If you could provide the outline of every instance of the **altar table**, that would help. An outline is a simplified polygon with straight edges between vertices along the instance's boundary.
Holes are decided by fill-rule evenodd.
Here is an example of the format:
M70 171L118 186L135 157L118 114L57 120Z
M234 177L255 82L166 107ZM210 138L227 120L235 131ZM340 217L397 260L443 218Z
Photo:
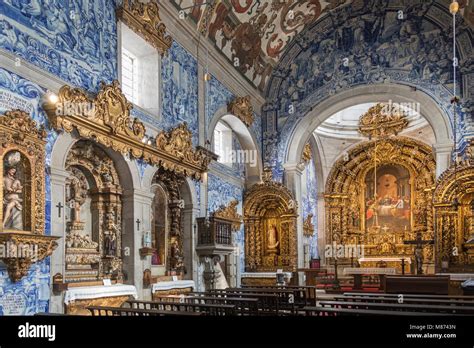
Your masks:
M136 287L132 285L116 284L114 285L104 286L73 287L65 291L64 301L66 314L77 315L92 315L85 307L92 306L98 306L119 307L132 296L136 300L138 297Z
M152 284L152 295L153 299L163 296L184 294L193 291L195 288L195 284L193 280L177 280L175 281L162 281Z
M354 290L361 290L363 285L362 278L363 275L379 275L381 288L383 286L384 280L385 275L395 275L398 271L394 268L353 268L347 267L349 268L344 268L344 275L353 275L354 279Z
M241 274L241 284L248 286L275 286L277 281L277 277L276 279L277 272L247 272ZM289 284L292 277L292 272L283 272L286 283Z

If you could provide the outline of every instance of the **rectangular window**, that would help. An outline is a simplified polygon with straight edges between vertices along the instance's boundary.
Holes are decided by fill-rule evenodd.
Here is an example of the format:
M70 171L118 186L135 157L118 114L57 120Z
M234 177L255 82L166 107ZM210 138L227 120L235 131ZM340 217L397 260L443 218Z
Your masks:
M121 70L121 82L122 90L129 101L143 110L159 119L159 110L160 88L159 79L161 66L160 65L161 59L158 50L138 35L125 24L121 22L120 26L121 62L120 72Z
M136 57L134 56L128 51L122 48L122 90L124 94L131 103L136 103L137 88L136 87L137 83L136 68Z
M226 125L222 122L219 122L216 126L214 132L214 151L219 157L217 162L232 166L232 130Z

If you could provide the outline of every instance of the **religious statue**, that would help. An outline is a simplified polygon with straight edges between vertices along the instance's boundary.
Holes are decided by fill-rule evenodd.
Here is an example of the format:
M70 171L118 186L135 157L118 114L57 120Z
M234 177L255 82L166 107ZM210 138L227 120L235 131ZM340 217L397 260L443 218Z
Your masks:
M415 249L414 253L416 264L417 270L417 274L420 275L424 274L423 273L423 267L422 269L423 263L423 244L419 243L417 243Z
M81 223L81 207L85 202L87 198L87 185L81 180L75 176L70 176L70 189L69 194L67 198L70 206L73 211L72 223Z
M117 248L117 234L118 230L114 222L115 215L112 211L106 214L106 227L104 235L104 250L105 256L112 256L112 257L116 256Z
M22 230L24 229L22 215L23 205L22 207L23 199L21 198L23 187L21 182L17 177L17 169L15 166L21 161L21 156L19 152L15 152L9 156L7 162L6 173L3 180L4 197L3 202L4 215L3 222L3 228L7 229Z
M276 227L273 223L269 229L268 231L267 248L268 252L272 254L278 254L278 247L280 242L278 240L278 232Z

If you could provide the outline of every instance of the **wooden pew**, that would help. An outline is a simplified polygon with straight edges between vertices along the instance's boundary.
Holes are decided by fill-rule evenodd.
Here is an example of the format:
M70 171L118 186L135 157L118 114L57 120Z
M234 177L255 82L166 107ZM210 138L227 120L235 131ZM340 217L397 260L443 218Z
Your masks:
M407 297L400 298L397 296L353 296L342 295L338 296L334 296L334 301L364 302L375 303L400 303L415 304L441 305L464 306L474 306L474 302L470 301L451 299L436 299Z
M218 304L231 305L235 306L236 313L240 315L259 315L258 298L236 298L226 297L204 296L196 296L192 294L186 294L186 296L174 297L158 297L154 299L159 302L184 303L209 304Z
M296 308L295 301L295 296L292 290L279 289L251 288L228 288L224 290L210 290L210 292L222 292L238 294L255 293L269 295L276 295L278 299L278 308L282 311L286 311L294 314ZM301 296L305 297L304 292L300 292Z
M384 279L384 289L386 293L407 294L425 294L448 295L450 276L434 276L426 275L420 276L398 275L387 275Z
M382 310L352 309L343 308L321 307L304 307L303 310L307 316L406 316L411 317L430 316L428 317L437 316L448 316L448 314L440 313L417 312L401 311Z
M150 311L151 310L163 311L184 312L191 312L204 313L205 315L220 316L232 316L236 315L235 307L234 305L216 304L183 303L164 301L165 302L152 301L127 300L124 305L128 305L131 308L142 309Z
M355 309L378 310L398 311L419 312L439 313L454 314L474 314L474 307L470 306L462 306L428 305L419 306L419 304L391 303L358 302L338 301L320 301L319 304L322 307L340 308Z
M316 286L306 286L290 285L276 286L278 285L270 286L247 286L243 285L242 288L247 289L271 289L269 290L275 289L279 289L292 290L295 296L295 303L298 307L311 306L316 305Z
M443 300L448 299L453 300L474 301L474 296L458 295L440 295L418 294L403 294L403 298L411 298L434 299L439 299ZM365 297L393 297L398 298L399 294L379 293L363 293L349 292L345 292L342 296Z
M110 307L90 306L86 308L91 312L92 316L200 316L205 313L193 312L164 311L152 310L139 309L133 308Z
M279 296L274 294L254 293L229 292L225 292L225 290L219 291L211 291L213 290L203 293L195 293L197 292L190 293L196 296L211 296L221 298L245 298L243 299L253 298L258 300L258 311L259 315L272 316L278 316L283 314L280 310L279 306L280 300Z

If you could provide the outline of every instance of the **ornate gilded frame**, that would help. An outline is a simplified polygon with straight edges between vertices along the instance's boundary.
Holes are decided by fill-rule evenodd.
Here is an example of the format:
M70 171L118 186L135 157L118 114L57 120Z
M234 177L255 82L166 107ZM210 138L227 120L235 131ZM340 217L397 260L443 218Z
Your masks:
M296 271L297 265L297 217L298 205L289 189L282 184L271 180L271 176L268 169L264 176L264 181L251 187L244 197L244 206L245 248L245 257L246 271L251 272L256 272L275 271L282 268L286 271ZM263 246L264 240L264 223L265 214L269 211L273 211L278 216L279 226L287 242L279 257L283 263L278 265L270 264L272 260L265 255Z
M398 136L376 141L369 141L359 144L349 151L347 162L343 157L336 161L327 179L325 196L326 216L326 239L328 244L335 242L339 244L350 244L354 243L353 236L363 236L367 233L364 219L365 213L364 195L365 181L366 174L374 167L374 161L376 157L378 166L388 164L399 165L407 169L411 178L411 201L413 205L411 223L411 233L422 232L425 239L433 237L433 217L432 192L434 188L436 163L431 148L420 141L405 137ZM351 222L354 216L359 218L359 226L355 226ZM431 251L428 256L432 259ZM374 150L376 144L378 150Z
M12 255L8 253L0 258L6 265L10 277L13 282L17 282L28 273L31 264L42 260L51 254L57 246L56 241L58 237L44 236L45 218L45 142L46 133L43 128L37 128L37 124L26 112L19 110L11 110L0 116L0 202L3 202L3 192L4 156L12 151L19 151L29 162L30 176L31 180L29 196L30 212L30 229L24 231L10 230L3 230L3 224L0 223L0 244L18 250L25 246L30 246L35 255L23 254ZM3 209L0 209L0 221L3 221Z
M45 163L45 131L37 128L36 122L32 120L28 114L20 110L13 111L7 111L0 119L0 182L3 183L4 166L4 156L12 151L18 151L28 160L30 172L28 174L31 179L31 183L30 204L30 208L31 228L27 232L35 234L44 234L45 214L44 204L45 196L45 173L44 169ZM3 190L0 190L0 202L3 202ZM3 221L3 209L0 209L0 221ZM19 232L13 230L3 232ZM0 225L0 231L4 228Z
M435 215L435 233L436 267L438 271L443 270L449 270L453 272L459 271L464 272L474 270L474 243L466 243L466 239L470 239L473 235L474 219L474 213L471 204L474 199L474 160L471 153L468 153L468 158L464 162L452 165L438 178L433 195L433 200ZM442 266L445 260L446 265Z
M173 38L166 34L166 26L160 19L158 4L154 1L149 1L147 4L137 0L123 0L123 4L116 10L117 19L122 21L145 40L155 47L159 51L161 55L166 55L172 44Z
M126 155L143 160L152 165L161 167L178 175L189 176L199 180L203 172L206 172L210 161L209 153L202 147L194 148L192 144L192 134L185 122L170 130L160 132L154 140L149 143L146 137L146 129L143 123L137 118L132 119L130 115L132 104L128 102L120 88L119 82L115 80L112 84L108 85L102 83L100 91L94 99L89 98L86 92L80 89L64 86L60 89L57 103L46 102L44 108L54 129L72 133L75 129L83 139L89 139Z

